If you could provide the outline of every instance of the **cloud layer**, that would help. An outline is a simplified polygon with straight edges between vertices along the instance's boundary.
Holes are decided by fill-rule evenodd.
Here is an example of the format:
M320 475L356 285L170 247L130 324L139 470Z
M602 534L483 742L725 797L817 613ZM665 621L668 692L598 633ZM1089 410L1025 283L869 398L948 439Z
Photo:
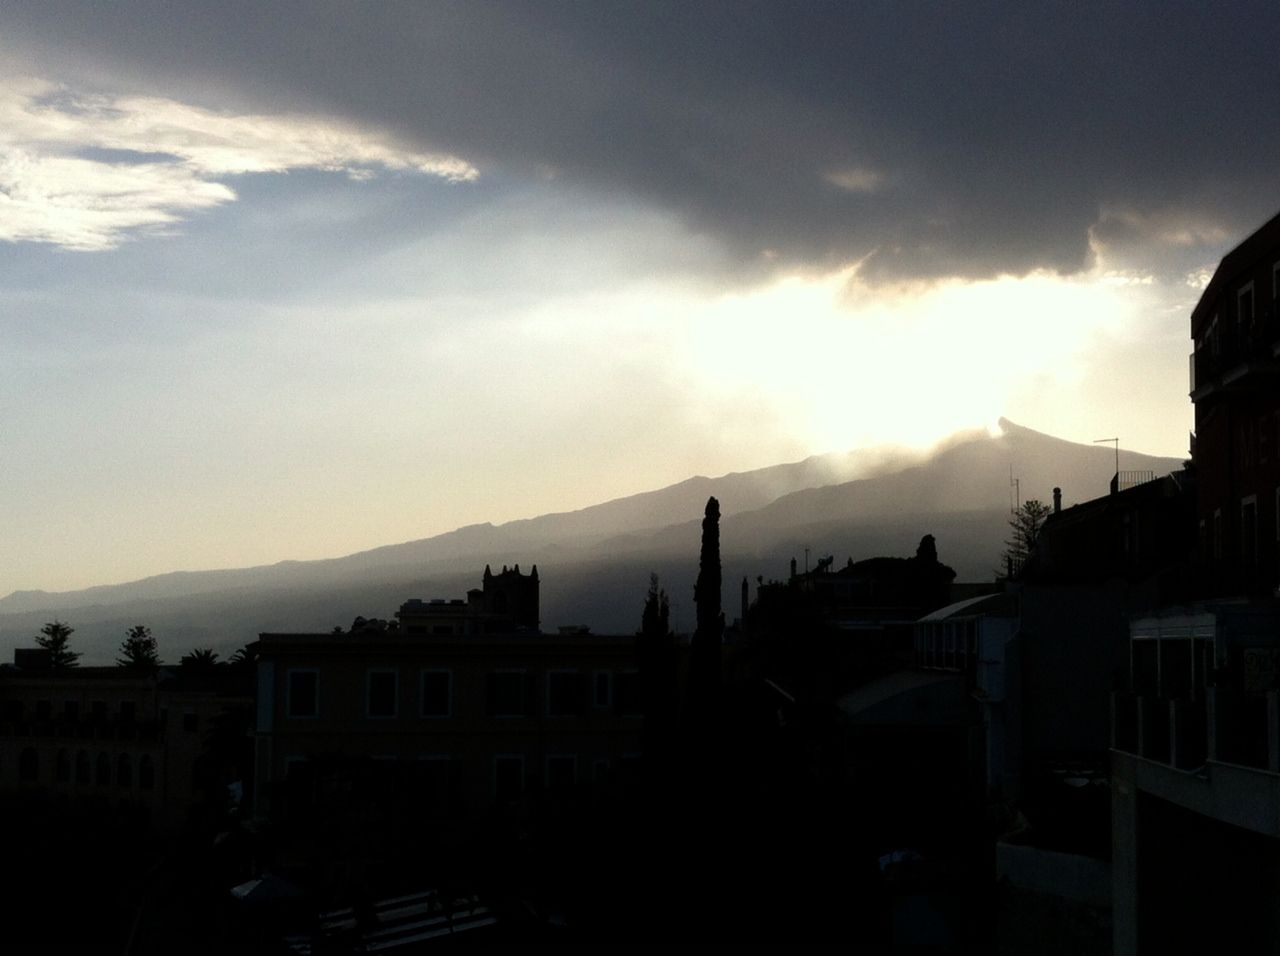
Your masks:
M1267 3L1237 3L1228 10L1153 0L939 4L901 0L861 3L566 3L279 3L38 5L0 14L4 42L65 72L167 89L178 100L266 115L310 113L374 123L428 154L445 153L520 175L556 177L583 189L626 195L680 215L692 230L714 236L743 264L827 270L862 260L864 280L1080 271L1103 249L1111 261L1187 271L1221 246L1176 238L1243 234L1273 212L1280 189L1277 69L1280 21ZM326 154L324 138L295 131L301 151L318 165L382 161ZM253 121L233 129L253 139Z
M167 227L185 215L232 201L237 193L222 180L237 175L311 169L342 172L355 179L368 178L378 170L409 171L456 181L474 180L477 169L459 158L409 150L348 124L309 117L215 112L161 97L81 95L51 82L30 78L10 78L0 93L0 240L47 242L78 250L112 249L134 231Z

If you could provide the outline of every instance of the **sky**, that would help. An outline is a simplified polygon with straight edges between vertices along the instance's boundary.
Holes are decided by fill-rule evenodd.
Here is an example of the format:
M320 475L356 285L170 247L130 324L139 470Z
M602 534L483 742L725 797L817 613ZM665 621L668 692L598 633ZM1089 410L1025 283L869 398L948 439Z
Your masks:
M921 447L1003 417L1077 442L1119 436L1122 448L1184 456L1192 421L1188 392L1189 311L1220 257L1280 207L1280 21L1269 4L1118 3L718 2L151 3L14 2L0 7L0 590L66 590L160 573L329 557L485 522L576 508L676 482L882 443Z

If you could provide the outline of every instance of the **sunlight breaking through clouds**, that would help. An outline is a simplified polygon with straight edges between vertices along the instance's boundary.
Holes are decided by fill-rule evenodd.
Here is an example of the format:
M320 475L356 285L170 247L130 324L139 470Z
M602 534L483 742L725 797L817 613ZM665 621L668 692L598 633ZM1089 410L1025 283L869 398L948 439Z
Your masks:
M188 214L236 200L236 192L219 177L312 169L344 173L354 179L368 179L381 170L436 176L455 183L477 179L477 168L459 157L407 150L376 134L324 118L220 113L163 98L77 94L41 79L10 79L0 91L0 240L45 242L83 251L110 250L134 232L169 226ZM101 151L119 151L116 157L95 155Z
M858 295L857 266L817 278L791 277L750 293L726 295L710 305L691 305L688 318L690 377L715 394L762 399L805 434L813 449L836 450L885 443L925 448L949 434L982 425L1020 405L1016 398L1031 388L1060 408L1054 425L1069 435L1093 428L1080 399L1100 341L1116 350L1147 328L1144 316L1156 315L1171 293L1142 275L1099 271L1067 278L1044 272L980 282L953 280L903 288L895 294ZM1177 315L1185 314L1188 303L1180 300Z

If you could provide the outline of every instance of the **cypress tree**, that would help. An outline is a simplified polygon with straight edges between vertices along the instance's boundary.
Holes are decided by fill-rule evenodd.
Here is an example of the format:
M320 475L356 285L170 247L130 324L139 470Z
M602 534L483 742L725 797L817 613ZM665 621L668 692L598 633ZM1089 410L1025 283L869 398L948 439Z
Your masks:
M651 771L664 766L669 755L670 739L678 714L678 696L676 688L676 667L675 638L669 626L670 607L666 592L660 588L657 574L651 574L649 588L643 610L638 655L644 705L643 752Z
M719 525L720 512L717 498L709 497L702 524L702 537L698 577L695 586L696 628L691 647L690 674L691 709L698 718L709 719L714 713L718 704L721 675L720 647L724 621L721 605L721 567Z

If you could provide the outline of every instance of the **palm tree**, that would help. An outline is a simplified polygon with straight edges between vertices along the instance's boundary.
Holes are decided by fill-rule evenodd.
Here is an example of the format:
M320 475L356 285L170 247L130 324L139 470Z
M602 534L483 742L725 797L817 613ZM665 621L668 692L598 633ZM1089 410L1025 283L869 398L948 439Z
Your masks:
M179 660L181 666L199 670L209 670L219 664L219 655L210 648L196 648Z
M229 661L231 665L237 667L247 667L252 665L255 660L254 652L248 644L236 650Z

